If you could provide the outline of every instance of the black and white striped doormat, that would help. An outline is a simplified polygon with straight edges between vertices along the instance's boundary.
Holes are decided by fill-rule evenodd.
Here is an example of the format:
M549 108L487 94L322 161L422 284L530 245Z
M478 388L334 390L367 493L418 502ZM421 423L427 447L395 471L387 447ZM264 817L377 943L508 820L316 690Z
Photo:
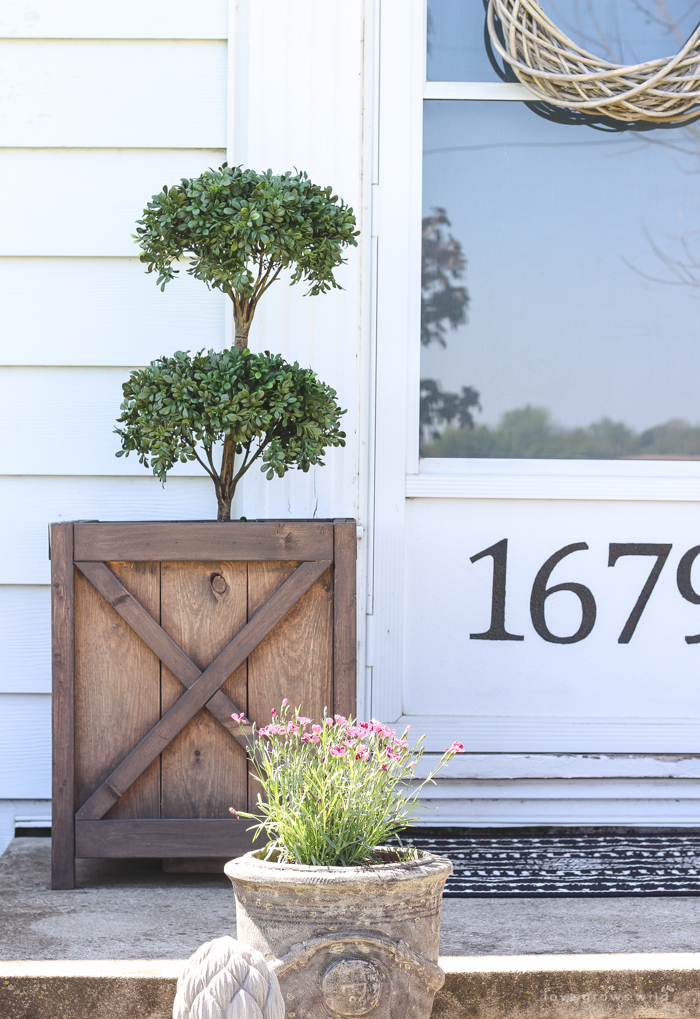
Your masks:
M454 871L445 888L445 897L556 897L691 896L700 895L700 830L647 834L636 832L628 834L611 833L551 832L544 834L520 833L516 830L483 832L454 829L414 829L404 836L418 847L448 857L452 862Z

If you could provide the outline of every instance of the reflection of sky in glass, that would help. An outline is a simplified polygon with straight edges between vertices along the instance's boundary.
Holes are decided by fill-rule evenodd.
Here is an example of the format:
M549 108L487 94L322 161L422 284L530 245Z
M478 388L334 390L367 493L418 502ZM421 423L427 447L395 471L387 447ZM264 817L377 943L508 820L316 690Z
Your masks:
M555 421L566 427L583 426L607 416L640 430L677 417L700 422L700 289L650 281L642 276L673 278L654 249L682 258L681 235L700 260L700 125L676 131L606 134L581 126L565 126L544 121L519 102L426 102L424 132L424 215L436 206L445 208L468 262L464 280L470 296L468 323L448 333L446 350L434 344L422 350L421 376L439 380L448 391L467 385L479 391L482 409L474 420L494 426L504 412L530 404L549 409Z
M668 55L675 52L700 21L700 0L541 0L541 7L560 29L579 45L612 61L631 63ZM429 24L428 80L496 81L498 77L488 61L484 45L484 13L482 0L428 0Z

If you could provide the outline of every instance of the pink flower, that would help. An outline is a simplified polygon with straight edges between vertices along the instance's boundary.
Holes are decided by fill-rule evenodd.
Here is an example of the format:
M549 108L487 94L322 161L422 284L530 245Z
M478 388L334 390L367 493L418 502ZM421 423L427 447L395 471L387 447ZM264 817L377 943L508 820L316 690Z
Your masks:
M336 725L340 726L347 725L347 718L341 715L336 714L334 717Z
M286 697L282 699L281 705L282 707L286 707L288 704L288 700Z
M355 760L367 760L369 757L369 750L365 745L361 745L358 749L355 755Z
M408 765L409 769L412 769L416 767L417 761L414 760Z
M273 717L276 716L277 713L275 708L273 707L271 710L271 714Z
M301 725L305 725L310 724L311 720L309 718L302 716L297 716L296 721L297 723Z
M325 723L327 727L330 727L334 725L334 719L329 717L325 719Z
M344 757L346 753L346 748L342 746L332 746L330 752L332 756L337 757Z
M233 713L231 716L233 720L237 722L240 726L246 723L245 714L243 713L237 714L239 713Z
M350 749L351 749L356 745L357 741L358 740L345 740L343 745Z
M313 734L310 738L313 743L318 744L320 743L320 738L317 734Z
M381 767L382 770L386 771L388 770L388 766L387 764L383 764Z
M239 814L238 813L234 808L230 807L229 806L229 811L234 817L239 818Z
M465 749L462 743L456 741L444 752L449 753L464 753Z
M268 736L269 732L270 726L266 726L261 728L258 730L258 735L261 736Z
M313 724L315 725L312 725L312 731L314 734L318 734L322 732L322 726L317 724Z
M291 721L287 722L287 732L290 732L294 734L297 734L300 728Z

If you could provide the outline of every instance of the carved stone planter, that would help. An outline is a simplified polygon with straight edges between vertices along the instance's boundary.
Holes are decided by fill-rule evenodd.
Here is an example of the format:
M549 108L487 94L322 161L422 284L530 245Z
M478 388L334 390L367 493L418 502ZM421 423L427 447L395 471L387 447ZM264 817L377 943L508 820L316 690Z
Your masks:
M280 981L288 1019L325 1019L366 1016L370 1019L429 1019L435 994L445 980L438 965L441 901L444 884L453 867L448 859L421 852L417 861L352 868L307 866L267 862L250 853L226 864L225 872L233 884L237 909L237 937L262 953ZM390 859L390 849L382 851Z

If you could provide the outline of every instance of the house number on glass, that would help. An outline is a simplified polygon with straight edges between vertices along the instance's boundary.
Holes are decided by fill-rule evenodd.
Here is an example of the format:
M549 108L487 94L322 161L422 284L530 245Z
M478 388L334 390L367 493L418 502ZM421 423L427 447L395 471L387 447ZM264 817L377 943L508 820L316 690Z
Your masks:
M557 564L573 553L590 549L586 542L577 542L563 547L548 558L535 576L530 599L530 612L533 626L538 635L547 642L561 644L573 644L585 639L592 632L596 619L596 604L593 593L585 585L571 581L548 586L549 577ZM629 643L671 551L672 544L638 543L609 543L608 567L614 567L619 558L626 556L648 556L655 557L650 573L618 638L618 643ZM525 636L508 633L505 625L507 556L508 539L502 540L469 558L472 563L489 556L493 558L493 571L490 627L486 632L469 634L472 640L523 641ZM557 636L549 630L545 618L545 601L557 593L567 591L575 594L581 603L582 617L578 631L568 636ZM693 604L700 604L700 593L696 592L691 583L691 572L695 559L700 553L700 544L688 550L682 557L677 570L677 586L682 597ZM687 644L700 643L700 634L684 637Z

